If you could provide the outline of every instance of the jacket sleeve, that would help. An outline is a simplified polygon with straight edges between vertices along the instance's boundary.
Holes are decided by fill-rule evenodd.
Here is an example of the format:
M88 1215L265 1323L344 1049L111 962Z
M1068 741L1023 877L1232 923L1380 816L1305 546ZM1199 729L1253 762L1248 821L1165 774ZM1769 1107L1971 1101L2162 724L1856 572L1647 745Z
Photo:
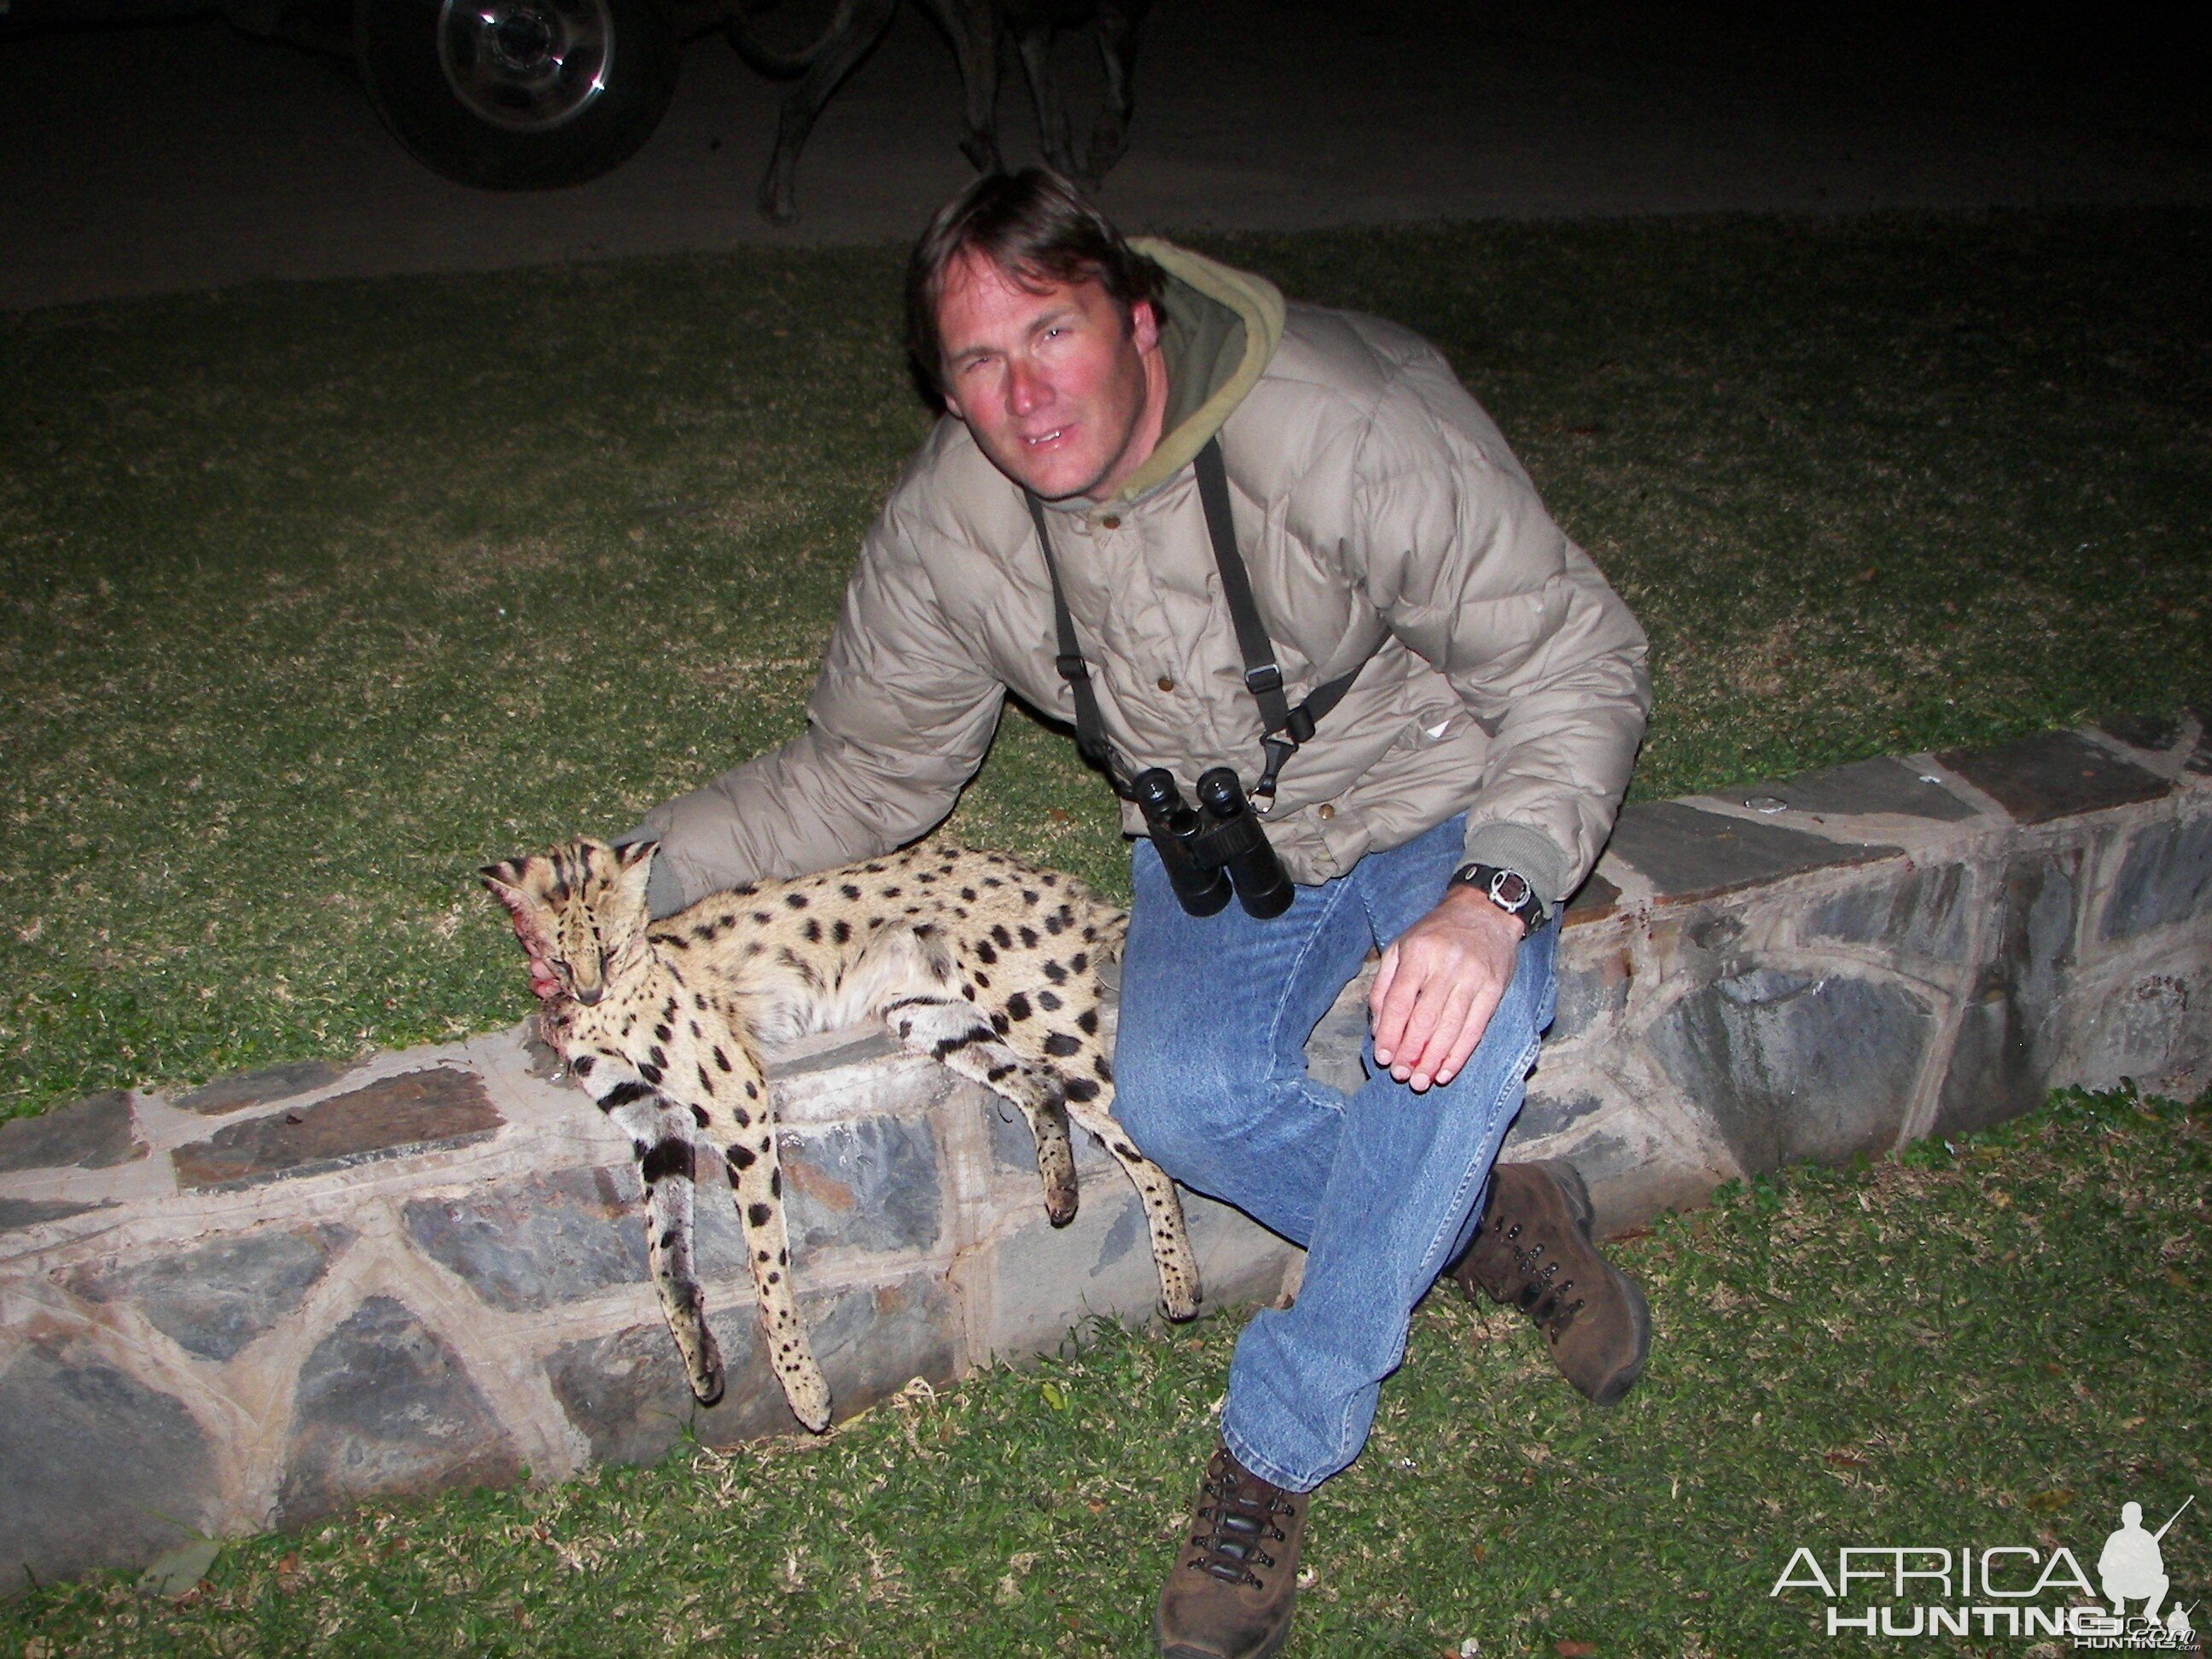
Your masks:
M1440 671L1492 740L1482 776L1468 779L1466 859L1518 869L1553 903L1571 895L1595 865L1624 795L1651 703L1645 635L1594 564L1553 523L1497 429L1438 357L1425 352L1407 368L1401 393L1387 399L1358 437L1354 532L1345 550L1351 575L1396 636Z
M673 872L683 904L747 880L793 878L883 853L915 839L943 818L982 761L996 725L1005 688L949 626L908 523L888 507L866 538L808 706L804 732L655 810L633 835L657 834L662 844L659 865Z

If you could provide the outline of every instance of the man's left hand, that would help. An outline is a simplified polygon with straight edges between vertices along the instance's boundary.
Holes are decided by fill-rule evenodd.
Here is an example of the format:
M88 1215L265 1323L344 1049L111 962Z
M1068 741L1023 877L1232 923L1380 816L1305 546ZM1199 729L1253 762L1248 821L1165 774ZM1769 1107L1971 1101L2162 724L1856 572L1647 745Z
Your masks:
M1436 908L1415 923L1385 951L1370 998L1376 1061L1418 1092L1450 1082L1474 1052L1513 977L1523 931L1522 921L1504 912L1475 889L1455 885Z

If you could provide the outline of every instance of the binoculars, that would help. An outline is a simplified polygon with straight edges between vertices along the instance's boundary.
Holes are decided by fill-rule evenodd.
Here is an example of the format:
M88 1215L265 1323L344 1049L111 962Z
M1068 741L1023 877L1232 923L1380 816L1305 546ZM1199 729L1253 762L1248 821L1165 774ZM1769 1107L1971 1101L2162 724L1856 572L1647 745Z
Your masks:
M1232 769L1223 765L1201 775L1195 788L1203 813L1185 801L1171 773L1162 768L1149 769L1131 780L1130 796L1139 805L1177 899L1187 914L1202 918L1225 908L1232 892L1249 915L1261 921L1282 915L1291 904L1294 890Z

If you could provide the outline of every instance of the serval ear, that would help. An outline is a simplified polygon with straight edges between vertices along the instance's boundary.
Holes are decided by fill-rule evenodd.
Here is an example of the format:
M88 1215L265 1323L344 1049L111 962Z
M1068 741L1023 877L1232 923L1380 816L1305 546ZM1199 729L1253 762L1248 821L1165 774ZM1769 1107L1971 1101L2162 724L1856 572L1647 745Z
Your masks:
M655 838L629 842L613 849L617 861L616 890L625 901L635 903L642 912L647 907L647 890L654 857L660 843Z
M515 933L528 954L542 958L551 955L554 934L552 916L541 897L532 890L528 866L532 861L507 860L483 867L478 872L485 886L508 910Z

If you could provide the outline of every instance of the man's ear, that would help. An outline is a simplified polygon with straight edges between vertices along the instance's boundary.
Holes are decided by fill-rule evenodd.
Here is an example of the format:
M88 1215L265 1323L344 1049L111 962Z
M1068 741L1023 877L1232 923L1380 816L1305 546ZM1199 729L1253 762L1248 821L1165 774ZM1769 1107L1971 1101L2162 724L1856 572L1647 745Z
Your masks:
M1160 328L1157 309L1150 300L1140 299L1133 302L1130 308L1131 337L1139 353L1148 353L1158 349L1160 338Z

